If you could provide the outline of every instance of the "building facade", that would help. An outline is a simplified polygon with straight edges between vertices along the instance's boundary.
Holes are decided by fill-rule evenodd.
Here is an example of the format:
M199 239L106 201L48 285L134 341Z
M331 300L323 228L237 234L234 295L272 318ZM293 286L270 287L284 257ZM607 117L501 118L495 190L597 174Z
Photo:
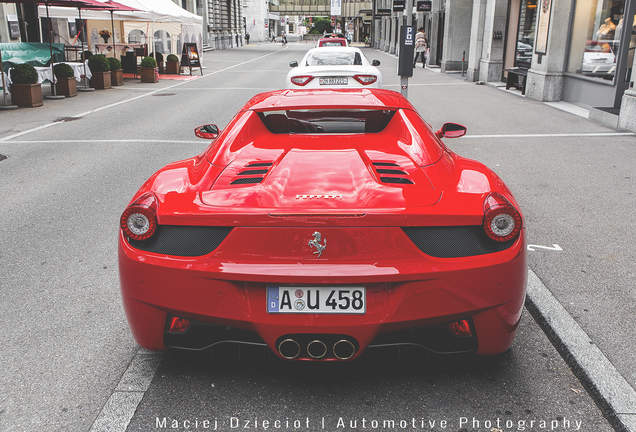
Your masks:
M413 26L425 28L430 48L429 65L440 67L442 72L464 71L469 80L490 83L506 82L510 74L525 91L525 97L544 102L565 101L588 109L590 119L609 126L636 131L636 92L634 88L634 52L636 45L636 0L432 0L428 12L412 12ZM376 0L376 16L373 41L376 48L395 53L397 49L399 27L406 24L406 14L391 12L389 16L382 16L382 11L392 8L393 0Z
M245 27L245 23L243 17L243 0L174 0L172 1L188 11L203 17L203 43L214 49L227 49L244 45Z

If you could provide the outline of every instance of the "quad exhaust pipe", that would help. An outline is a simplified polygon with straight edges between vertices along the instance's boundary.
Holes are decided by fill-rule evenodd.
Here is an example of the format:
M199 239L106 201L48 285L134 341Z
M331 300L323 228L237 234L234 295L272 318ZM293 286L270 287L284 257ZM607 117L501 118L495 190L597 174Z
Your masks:
M298 358L303 351L301 344L292 337L283 339L279 344L277 348L280 355L284 358L290 360ZM353 357L356 352L356 346L350 340L344 339L338 339L331 347L331 352L336 359L343 360L347 360ZM305 350L308 356L314 359L322 359L329 356L330 352L328 344L318 339L313 339L305 346Z

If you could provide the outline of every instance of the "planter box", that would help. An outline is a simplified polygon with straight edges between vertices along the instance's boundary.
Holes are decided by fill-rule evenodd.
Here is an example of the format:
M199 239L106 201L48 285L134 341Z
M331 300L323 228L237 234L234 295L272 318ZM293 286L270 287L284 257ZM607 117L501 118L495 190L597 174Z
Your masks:
M155 83L158 82L158 68L146 68L142 67L140 68L141 82L151 83Z
M180 72L180 62L168 62L166 63L166 67L165 69L167 74L177 74L177 76Z
M120 86L124 84L123 77L123 69L120 69L116 70L111 70L111 85L114 86Z
M107 89L112 88L111 79L111 70L106 72L93 72L92 78L90 80L90 84L92 88L99 89Z
M68 97L72 97L77 96L77 90L76 81L75 77L65 77L59 78L58 76L56 86L56 91L58 95L63 95L68 98Z
M11 84L11 93L12 103L20 107L34 107L43 106L42 89L41 84Z

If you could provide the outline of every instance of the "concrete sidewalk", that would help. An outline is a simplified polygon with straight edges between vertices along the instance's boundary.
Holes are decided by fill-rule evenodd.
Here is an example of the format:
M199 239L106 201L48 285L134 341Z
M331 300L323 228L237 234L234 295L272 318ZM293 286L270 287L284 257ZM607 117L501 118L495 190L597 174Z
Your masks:
M524 212L529 241L529 278L527 308L583 383L617 431L636 431L636 341L631 334L636 303L636 280L633 212L636 194L636 134L603 127L587 119L587 110L564 103L542 103L527 99L517 90L505 91L505 86L478 85L467 81L459 74L440 74L433 68L417 68L409 81L408 98L435 130L448 121L466 125L469 133L464 138L444 141L452 150L463 156L482 161L498 173L514 193ZM383 68L385 88L401 91L394 69ZM393 57L383 52L366 50L368 58Z

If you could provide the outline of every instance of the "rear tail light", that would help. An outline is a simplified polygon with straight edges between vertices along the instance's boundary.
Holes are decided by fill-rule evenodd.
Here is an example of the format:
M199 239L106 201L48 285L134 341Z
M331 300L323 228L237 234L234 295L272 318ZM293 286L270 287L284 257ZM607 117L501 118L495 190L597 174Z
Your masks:
M354 75L354 77L353 78L363 85L369 85L375 83L377 80L377 76L373 75Z
M304 86L310 82L315 77L308 75L306 76L295 76L291 78L291 82L296 85L300 86Z
M462 320L460 321L454 322L449 324L449 326L451 330L455 335L460 336L472 336L472 333L469 322L466 320Z
M157 219L156 215L157 207L157 199L153 193L146 193L140 197L124 211L120 219L120 226L125 235L132 240L145 240L151 237L156 230L157 224Z
M499 242L506 242L515 239L520 233L522 226L522 222L521 215L509 201L502 195L498 193L491 193L486 198L484 202L484 228L487 235L492 239Z
M190 324L191 321L184 318L176 317L171 317L169 323L169 330L167 331L174 333L180 333L185 332Z

